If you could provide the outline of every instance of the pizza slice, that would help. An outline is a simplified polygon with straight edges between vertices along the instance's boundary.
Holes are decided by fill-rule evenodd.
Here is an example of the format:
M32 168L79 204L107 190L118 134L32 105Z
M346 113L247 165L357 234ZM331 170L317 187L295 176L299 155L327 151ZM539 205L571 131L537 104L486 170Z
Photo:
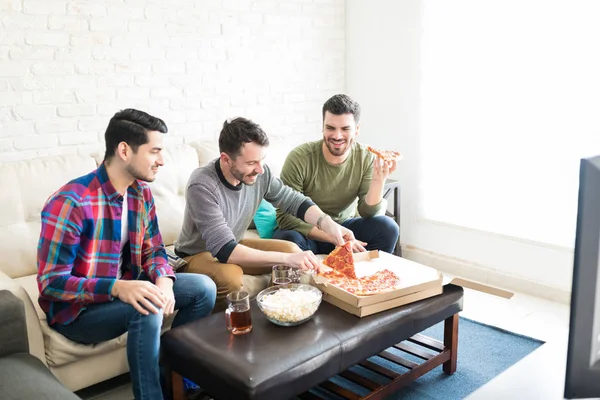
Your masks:
M356 279L354 264L354 259L352 249L352 244L350 241L341 246L337 246L325 259L323 263L344 275L350 278Z
M331 270L327 272L318 274L327 279L327 283L337 287L347 292L360 296L367 296L384 293L396 290L400 287L400 279L391 270L385 269L361 278L351 278L335 270Z
M402 158L402 154L396 151L388 150L379 150L374 148L370 146L367 146L367 150L374 154L382 160L385 161L392 161L397 160Z
M327 272L319 274L327 279L327 283L350 293L360 292L363 290L362 285L359 279L351 278L335 270L331 270Z
M371 275L360 278L361 285L361 289L355 292L356 295L371 295L388 292L396 290L400 287L400 280L396 274L386 268Z

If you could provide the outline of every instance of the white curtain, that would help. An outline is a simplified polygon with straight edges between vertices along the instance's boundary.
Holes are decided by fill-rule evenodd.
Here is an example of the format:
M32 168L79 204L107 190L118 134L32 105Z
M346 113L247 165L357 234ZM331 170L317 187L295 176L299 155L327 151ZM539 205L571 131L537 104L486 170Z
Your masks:
M577 202L579 158L600 154L600 0L423 0L423 14L421 103L422 161L422 215L428 219L572 248L574 241Z

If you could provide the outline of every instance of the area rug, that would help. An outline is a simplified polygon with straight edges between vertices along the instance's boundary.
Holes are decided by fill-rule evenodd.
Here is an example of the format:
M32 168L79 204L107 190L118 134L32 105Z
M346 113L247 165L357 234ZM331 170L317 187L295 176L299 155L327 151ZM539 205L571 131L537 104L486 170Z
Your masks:
M542 345L543 341L521 335L461 317L459 323L459 338L457 371L451 376L443 373L441 366L426 374L388 398L392 399L413 400L454 400L463 399L483 385ZM360 395L368 394L368 390L337 376L330 380L339 385L349 389ZM351 370L382 384L390 381L359 366L354 366ZM441 341L443 337L443 322L425 330L423 334ZM404 373L405 369L376 356L369 359L397 372ZM326 399L339 399L338 396L319 388L315 388L310 391ZM402 356L414 362L423 363L420 359L410 357L403 352ZM392 347L389 351L396 352Z

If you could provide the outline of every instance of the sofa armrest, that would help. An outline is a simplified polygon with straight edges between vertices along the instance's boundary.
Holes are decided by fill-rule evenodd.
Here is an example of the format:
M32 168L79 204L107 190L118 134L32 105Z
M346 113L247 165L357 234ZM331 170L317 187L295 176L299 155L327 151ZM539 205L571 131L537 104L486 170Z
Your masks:
M23 302L8 290L2 290L0 293L0 357L16 353L28 353L29 349L27 335L25 312Z
M1 271L0 272L0 290L7 290L22 301L25 312L26 328L30 354L31 354L47 365L43 336L39 318L34 305L30 297L24 288L17 282Z

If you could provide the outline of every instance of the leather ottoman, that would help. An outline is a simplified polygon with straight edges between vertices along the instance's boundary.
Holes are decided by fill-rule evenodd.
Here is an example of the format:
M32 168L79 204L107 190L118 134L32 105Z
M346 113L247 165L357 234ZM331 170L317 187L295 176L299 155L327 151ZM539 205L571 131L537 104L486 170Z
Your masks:
M300 394L395 344L412 337L427 328L445 320L446 324L445 346L439 346L429 342L424 346L441 351L434 361L430 360L425 367L413 369L411 376L400 378L396 387L378 390L383 397L435 367L443 364L445 373L453 373L456 367L456 346L458 323L458 312L462 311L463 288L452 285L446 285L442 294L428 299L365 317L359 318L324 302L311 320L297 327L281 327L273 324L266 319L255 303L251 305L253 326L253 331L246 335L238 336L231 335L226 329L224 313L215 314L198 321L166 332L162 338L163 359L172 371L197 383L212 396L218 399L286 399Z

